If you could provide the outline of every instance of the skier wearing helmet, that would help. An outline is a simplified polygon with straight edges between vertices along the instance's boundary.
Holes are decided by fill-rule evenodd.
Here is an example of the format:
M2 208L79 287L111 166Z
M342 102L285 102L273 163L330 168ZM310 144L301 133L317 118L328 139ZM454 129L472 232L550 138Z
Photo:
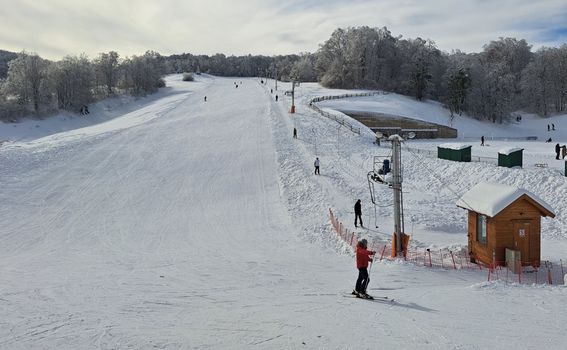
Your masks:
M366 293L366 289L369 282L368 267L369 262L373 261L373 255L377 252L366 249L368 244L366 239L362 239L362 240L358 242L356 249L356 261L359 272L358 278L356 282L355 290L353 290L352 294L358 297L363 298L372 298Z

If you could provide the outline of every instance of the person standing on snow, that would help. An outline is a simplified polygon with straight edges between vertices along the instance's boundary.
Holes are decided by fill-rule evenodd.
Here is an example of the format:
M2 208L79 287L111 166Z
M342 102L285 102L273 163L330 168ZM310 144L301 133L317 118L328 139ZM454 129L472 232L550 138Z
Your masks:
M481 136L481 146L484 146L484 140L485 142L484 136Z
M363 227L362 216L361 205L361 201L362 200L358 199L354 206L355 218L355 223L354 221L355 227L358 227L357 224L358 221L360 221L360 226Z
M320 171L319 166L320 168L320 162L318 157L316 157L316 159L314 163L315 171L315 175L320 175Z
M560 152L561 148L559 143L557 143L555 147L556 157L557 160L561 159L559 158L560 156Z
M359 272L358 278L356 282L355 288L352 293L354 295L358 297L369 298L370 296L366 292L367 287L369 282L368 268L369 262L372 262L375 251L369 251L367 248L367 239L363 239L357 244L356 251L356 260L357 268Z

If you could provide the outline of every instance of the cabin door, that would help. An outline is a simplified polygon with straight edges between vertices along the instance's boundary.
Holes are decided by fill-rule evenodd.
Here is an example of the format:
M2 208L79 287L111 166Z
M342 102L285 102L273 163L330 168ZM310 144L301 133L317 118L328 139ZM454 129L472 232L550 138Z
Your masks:
M530 253L530 246L531 222L521 221L519 222L514 222L514 249L521 251L521 261L524 263L529 263L531 258Z

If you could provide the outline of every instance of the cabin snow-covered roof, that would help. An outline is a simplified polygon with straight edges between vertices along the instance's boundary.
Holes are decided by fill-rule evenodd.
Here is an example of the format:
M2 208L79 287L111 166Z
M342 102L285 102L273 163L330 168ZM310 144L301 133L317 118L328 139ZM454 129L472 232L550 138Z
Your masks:
M456 150L460 150L465 149L472 146L470 144L458 143L446 143L438 145L439 148Z
M507 147L499 150L498 153L504 155L509 155L512 153L523 150L523 148L513 147Z
M472 188L461 197L456 203L457 206L469 210L492 217L498 214L512 203L524 195L528 197L538 206L544 215L554 217L555 215L551 206L536 195L524 189L500 184L488 183L479 183Z

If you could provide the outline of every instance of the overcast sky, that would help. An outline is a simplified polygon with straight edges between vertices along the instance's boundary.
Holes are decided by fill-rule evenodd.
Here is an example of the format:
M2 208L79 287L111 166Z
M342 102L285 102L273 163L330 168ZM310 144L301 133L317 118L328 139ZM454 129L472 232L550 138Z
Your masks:
M395 35L411 38L420 37L433 40L441 50L460 49L467 52L480 52L483 45L500 37L513 37L526 39L535 49L541 46L558 46L567 41L567 0L199 0L0 0L0 49L18 52L24 50L51 59L59 59L66 55L85 53L92 58L101 52L116 51L122 56L142 54L147 50L153 50L165 55L185 52L199 54L223 53L227 55L261 54L270 55L316 51L337 27L357 26L386 27Z

